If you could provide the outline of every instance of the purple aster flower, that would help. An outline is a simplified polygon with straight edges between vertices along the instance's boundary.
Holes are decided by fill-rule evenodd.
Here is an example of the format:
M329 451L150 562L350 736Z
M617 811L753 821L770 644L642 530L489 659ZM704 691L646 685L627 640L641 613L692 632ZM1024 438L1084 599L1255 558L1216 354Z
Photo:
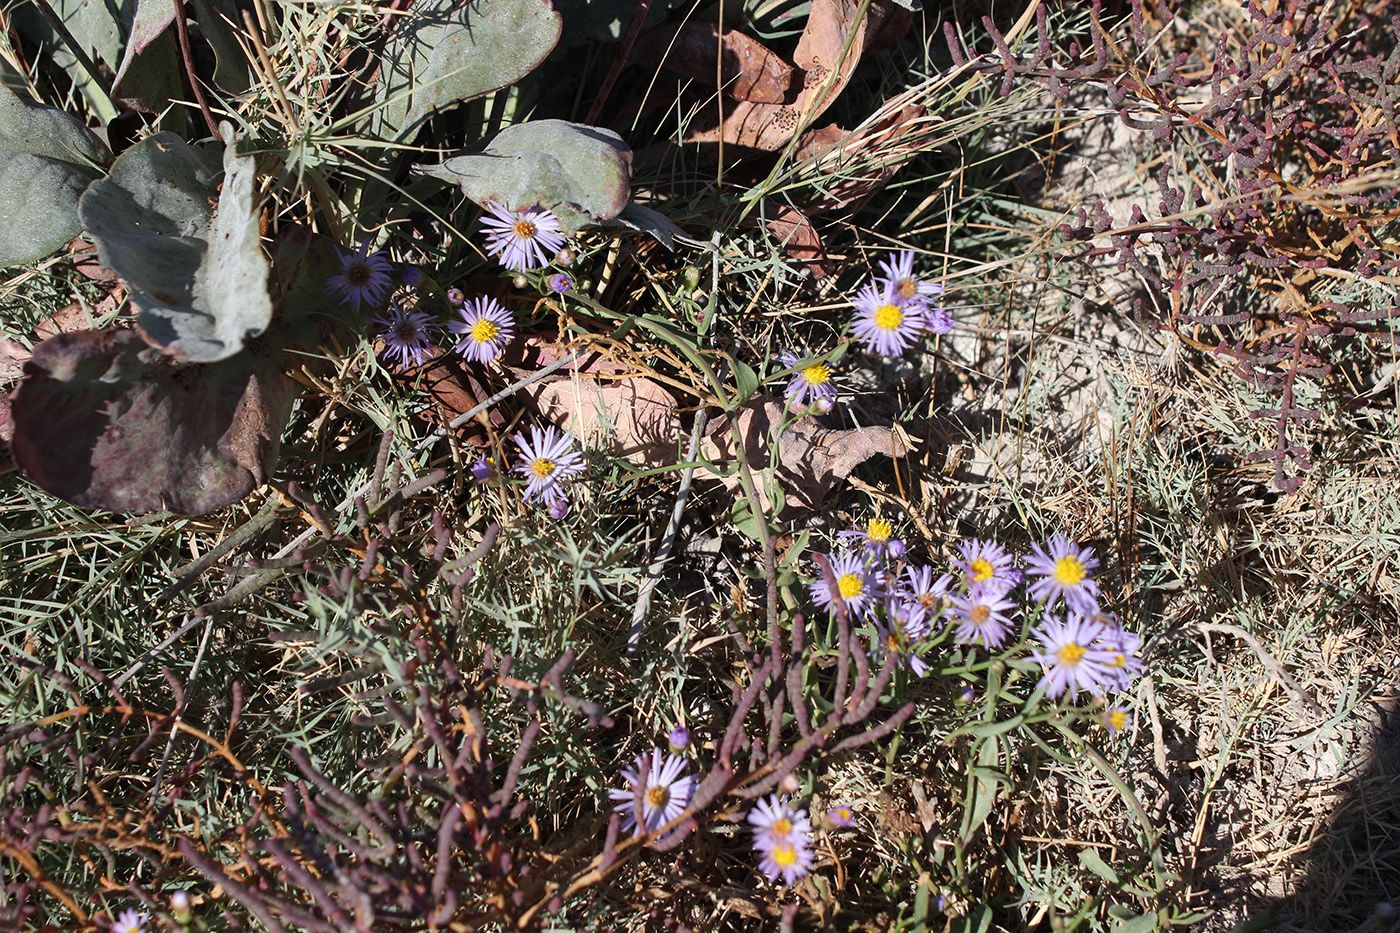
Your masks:
M689 746L690 740L690 734L687 728L682 724L677 724L668 734L668 744L672 752L679 754Z
M948 334L952 330L955 322L951 315L941 307L936 306L925 309L925 326L927 331L936 335Z
M810 587L812 600L835 616L839 608L842 604L852 616L858 616L872 609L880 597L882 588L879 578L869 566L863 555L855 551L829 558L833 581L828 581L824 573Z
M807 812L803 809L792 807L787 798L771 793L767 798L758 802L747 816L747 821L753 829L756 849L764 850L780 843L798 840L805 841L810 836L811 827Z
M191 902L188 892L182 889L176 889L170 896L170 908L175 920L182 924L189 924L191 917Z
M419 267L413 266L401 266L399 270L400 279L406 286L415 287L422 284L425 279L425 274Z
M459 288L453 287L448 289L446 295L448 300L452 305L459 306L465 302L465 293Z
M1081 690L1100 695L1115 680L1114 650L1101 641L1106 629L1102 624L1071 612L1063 622L1050 615L1045 616L1036 632L1044 650L1031 654L1031 659L1045 666L1045 673L1039 685L1044 685L1047 696L1055 700L1067 692L1073 700Z
M528 502L540 499L550 506L565 496L562 482L581 473L585 468L582 455L573 449L574 439L571 433L551 425L543 430L532 426L528 442L523 434L516 434L513 438L523 458L513 469L529 479L523 498Z
M963 540L957 547L962 558L955 563L965 573L965 586L991 585L1007 592L1021 581L1021 573L1015 567L1014 557L1001 545L993 541L974 538Z
M483 456L476 461L470 468L471 475L478 482L484 482L491 478L495 475L495 467L494 460L488 457Z
M420 366L424 363L425 356L430 344L430 336L436 325L432 317L425 312L413 311L391 304L384 314L375 318L374 323L380 327L379 337L384 341L384 355L389 359L397 361L401 367Z
M1015 603L1004 598L1006 592L989 581L983 585L974 585L966 595L952 598L952 615L958 622L955 632L955 640L965 644L980 644L991 650L1001 649L1014 624L1006 612L1015 608Z
M462 335L453 348L469 361L486 364L499 357L514 335L514 318L496 299L489 297L479 297L467 301L459 310L460 320L449 321L448 328L452 333Z
M112 933L146 933L146 916L134 909L126 909L113 921L111 929Z
M942 294L944 290L941 284L919 279L914 272L915 253L911 250L902 250L881 261L879 265L891 293L902 302L909 302L918 299L926 300Z
M1111 706L1099 712L1096 716L1099 725L1105 729L1111 737L1115 737L1131 727L1133 719L1131 712L1120 706Z
M941 614L954 579L946 572L935 579L935 569L927 566L911 566L906 568L905 573L899 583L899 590L905 599L915 602L922 607L931 622Z
M547 511L550 517L556 520L562 520L569 512L571 507L571 503L567 496L562 494L549 504Z
M852 326L853 336L864 344L868 352L888 357L899 357L917 340L924 328L923 306L917 301L906 302L894 296L888 285L873 279L863 287L851 301L858 312Z
M633 767L623 769L621 773L627 787L609 791L609 797L615 802L614 811L623 815L622 825L623 831L631 831L635 826L638 835L655 831L677 819L684 811L694 790L696 779L693 775L682 775L686 762L676 755L664 755L659 748L654 748L650 754L639 756ZM639 826L637 819L639 809L642 821Z
M832 807L828 810L826 818L828 825L835 829L842 829L852 827L854 820L854 815L851 808L843 804Z
M1113 652L1112 664L1114 675L1113 689L1126 690L1131 684L1132 678L1142 671L1142 661L1138 656L1143 642L1140 636L1121 627L1112 614L1102 613L1093 618L1104 625L1103 643Z
M1098 584L1090 578L1089 573L1100 566L1091 548L1080 548L1062 533L1056 533L1047 541L1048 551L1037 545L1032 546L1033 554L1026 560L1028 573L1040 578L1029 586L1032 597L1045 601L1047 609L1054 606L1061 597L1069 608L1085 615L1091 615L1097 611Z
M930 667L917 655L917 647L931 632L931 624L919 603L895 598L886 599L885 620L876 622L878 641L875 652L878 662L883 664L885 653L890 652L905 663L916 676L924 677Z
M801 358L792 352L786 351L779 354L779 362L786 369L796 369L784 392L790 411L803 412L817 407L818 402L833 404L838 392L831 380L832 374L830 366L823 361L799 368Z
M565 244L558 218L551 212L541 209L511 211L497 201L486 204L487 213L482 219L482 226L487 232L487 250L490 255L497 256L503 267L517 272L539 268L549 264L548 256Z
M368 252L370 241L367 237L359 250L341 256L342 267L340 272L327 277L325 284L328 291L338 296L358 311L362 305L377 306L384 302L393 288L393 265L382 251Z
M559 272L549 276L548 283L550 290L557 294L563 294L572 290L574 286L573 280L567 273Z
M895 529L893 523L886 519L878 516L869 520L864 530L849 530L838 533L838 539L842 539L850 546L857 546L873 557L897 557L898 555L890 553L893 545L897 545L899 552L903 553L903 543L893 537Z
M759 864L760 871L771 881L777 881L780 876L785 884L791 885L809 873L814 863L809 837L801 836L774 843L769 847L756 849L764 855Z

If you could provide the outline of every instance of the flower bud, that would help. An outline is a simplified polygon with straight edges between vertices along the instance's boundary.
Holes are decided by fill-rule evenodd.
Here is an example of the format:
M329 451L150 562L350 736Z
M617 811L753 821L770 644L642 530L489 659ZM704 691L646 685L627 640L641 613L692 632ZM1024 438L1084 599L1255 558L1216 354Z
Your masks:
M182 925L189 923L191 916L191 905L188 893L183 890L175 890L170 897L170 907L173 918Z

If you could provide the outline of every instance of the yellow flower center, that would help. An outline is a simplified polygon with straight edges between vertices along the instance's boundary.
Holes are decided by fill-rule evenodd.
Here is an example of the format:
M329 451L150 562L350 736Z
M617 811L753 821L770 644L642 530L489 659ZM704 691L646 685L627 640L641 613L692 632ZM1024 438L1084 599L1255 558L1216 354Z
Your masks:
M1121 653L1115 653L1111 662L1112 666L1117 667L1126 667L1126 656Z
M535 477L542 478L547 478L555 471L556 465L554 461L542 458L538 458L531 463L531 471Z
M935 606L936 598L932 593L922 593L917 598L917 602L925 609L931 610Z
M984 604L979 604L972 607L969 613L969 618L972 623L979 626L985 624L989 619L991 612L990 607Z
M1076 556L1066 556L1059 559L1055 565L1053 575L1055 580L1065 586L1076 586L1084 580L1087 574L1084 565Z
M1121 731L1126 728L1128 717L1127 713L1122 710L1110 710L1105 715L1105 722L1113 731Z
M537 229L534 223L528 220L523 219L519 219L515 221L513 229L516 236L523 239L530 239L536 237Z
M884 304L877 308L874 315L874 322L877 327L883 330L897 330L903 322L905 316L899 306L891 304Z
M781 869L785 869L794 866L797 862L797 853L795 847L789 843L781 843L773 848L771 855L774 864Z
M837 808L835 812L837 818L844 821L852 819L852 812L847 808Z
M918 294L919 286L919 280L912 277L906 277L897 281L896 290L900 297L906 300L913 298Z
M830 367L824 363L818 363L803 369L801 373L804 380L807 384L815 386L822 385L830 381L831 373Z
M1069 666L1074 666L1078 664L1087 652L1087 649L1077 644L1072 643L1065 646L1058 651L1057 656L1060 663Z
M899 634L892 632L886 636L886 643L889 650L898 653L901 651L901 640Z
M893 536L894 528L891 522L882 518L874 518L869 521L867 529L867 536L870 541L881 543L887 542Z
M864 581L858 574L848 573L840 576L837 581L839 593L843 599L850 599L860 595L864 589Z
M668 787L663 785L652 785L646 792L646 803L653 808L662 808L669 802L670 796L670 791Z
M786 817L782 817L771 824L770 830L773 835L781 838L787 836L791 831L793 827L791 820Z
M487 343L495 340L500 335L500 327L495 323L486 319L479 319L471 326L470 336L476 343Z
M984 558L979 557L971 562L970 566L972 571L971 575L974 582L984 582L992 578L994 574L994 569L990 562Z

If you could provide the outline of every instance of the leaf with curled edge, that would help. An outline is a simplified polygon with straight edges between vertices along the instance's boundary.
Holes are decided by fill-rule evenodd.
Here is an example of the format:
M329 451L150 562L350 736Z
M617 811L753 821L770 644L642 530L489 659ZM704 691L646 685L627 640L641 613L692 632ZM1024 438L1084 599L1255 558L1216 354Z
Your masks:
M12 397L13 438L10 449L19 468L32 482L54 495L84 507L139 514L166 511L189 515L205 514L236 502L264 482L275 462L295 394L295 384L283 372L281 351L254 343L237 355L211 364L180 364L147 347L136 333L125 329L65 333L40 343L25 366L25 377Z
M552 119L513 124L496 135L483 152L450 158L439 165L418 166L416 171L459 185L466 196L481 207L495 201L513 210L541 207L554 212L567 234L586 224L617 218L630 203L633 153L621 137L608 129Z
M901 431L878 425L852 429L829 429L807 416L789 424L778 439L777 473L770 467L775 428L787 418L780 402L758 397L735 412L743 450L736 449L729 416L713 421L700 445L701 458L720 465L737 461L741 453L753 473L758 494L765 511L773 507L766 492L770 480L776 479L783 493L784 515L820 508L827 494L858 466L874 456L901 456L908 452L908 442ZM737 474L721 476L702 468L698 474L719 480L735 492L741 487Z
M888 3L876 0L870 4L866 15L860 15L862 0L813 0L808 19L792 58L800 73L800 90L786 102L741 101L724 107L722 113L711 105L692 119L685 143L724 143L768 151L780 150L792 136L826 110L848 84L860 60L875 39L879 38L892 11Z
M371 133L388 139L404 137L434 110L465 101L514 84L537 67L556 46L562 30L562 19L548 0L478 0L469 4L453 0L416 0L402 16L396 16L380 58L380 75L373 94L377 106L368 119Z
M268 291L268 264L261 248L254 159L238 155L233 129L224 124L223 191L211 208L218 168L211 153L190 147L174 134L158 132L118 157L109 176L92 184L79 200L79 215L98 248L100 259L128 284L141 331L152 345L184 362L216 362L238 353L248 338L262 334L272 318L272 303Z

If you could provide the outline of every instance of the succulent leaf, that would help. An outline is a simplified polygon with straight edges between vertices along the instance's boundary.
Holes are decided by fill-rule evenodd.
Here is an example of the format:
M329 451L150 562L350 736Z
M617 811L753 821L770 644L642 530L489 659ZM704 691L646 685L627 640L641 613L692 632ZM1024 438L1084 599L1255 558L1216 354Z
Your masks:
M172 512L191 515L203 514L236 502L263 482L273 465L295 393L295 384L282 372L281 354L258 346L213 364L179 364L147 347L137 334L126 329L64 333L38 344L12 401L14 435L11 444L16 463L29 479L52 494L81 506L129 513Z
M482 0L464 4L454 0L418 0L397 20L385 44L375 98L378 107L370 121L373 134L388 138L403 137L433 110L481 96L514 83L538 66L557 44L563 24L549 0Z
M76 207L83 190L100 174L97 167L107 154L95 135L75 118L59 110L37 105L0 86L0 267L37 260L57 249L81 231Z
M119 157L108 177L92 184L79 203L80 217L96 243L102 262L128 283L139 326L150 343L180 360L211 363L239 352L247 338L262 333L272 316L272 303L267 289L268 267L260 245L253 158L238 155L232 131L225 124L224 183L217 209L210 206L217 169L212 152L194 149L172 134L161 133L144 140Z
M482 207L493 200L515 210L542 207L555 213L568 234L586 224L616 218L630 203L632 152L623 140L611 130L559 120L541 120L512 125L502 130L481 153L455 157L435 166L419 166L421 172L459 185L466 196Z

